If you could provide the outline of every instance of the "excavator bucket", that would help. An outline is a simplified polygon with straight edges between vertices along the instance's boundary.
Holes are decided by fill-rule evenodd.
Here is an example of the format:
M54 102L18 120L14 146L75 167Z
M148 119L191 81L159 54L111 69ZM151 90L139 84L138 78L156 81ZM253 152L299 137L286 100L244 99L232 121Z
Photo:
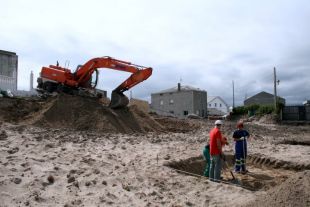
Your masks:
M116 91L112 91L111 97L111 101L109 107L114 109L118 108L122 108L128 105L129 101L129 99L121 92Z

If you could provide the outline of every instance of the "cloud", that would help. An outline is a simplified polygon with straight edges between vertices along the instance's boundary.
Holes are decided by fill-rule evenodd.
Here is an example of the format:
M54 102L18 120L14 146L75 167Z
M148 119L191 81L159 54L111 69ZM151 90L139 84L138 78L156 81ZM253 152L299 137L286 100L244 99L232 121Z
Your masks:
M162 1L123 0L107 1L92 0L86 1L60 0L50 1L28 0L30 1L13 0L2 2L0 10L0 41L1 49L17 52L19 56L19 89L27 89L29 85L28 77L31 69L38 76L41 67L46 65L53 64L58 60L62 64L69 61L72 69L92 58L107 55L141 65L153 67L153 74L149 79L133 88L132 92L135 97L150 100L150 93L172 87L182 78L182 84L191 85L208 91L208 94L222 96L231 106L232 102L232 81L235 81L235 93L236 103L241 105L245 97L249 97L263 90L272 93L273 89L273 67L277 67L277 75L281 81L278 87L279 95L287 99L287 103L301 103L305 98L310 99L309 74L309 45L310 47L308 20L310 16L310 3L304 0L247 1L236 0L228 1L206 1L200 0L188 1L182 0ZM131 74L105 70L101 70L99 87L110 91Z

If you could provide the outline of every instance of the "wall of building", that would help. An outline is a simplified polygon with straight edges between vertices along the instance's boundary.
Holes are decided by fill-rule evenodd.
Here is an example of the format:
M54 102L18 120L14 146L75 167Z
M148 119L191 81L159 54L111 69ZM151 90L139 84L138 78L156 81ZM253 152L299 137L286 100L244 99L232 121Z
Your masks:
M285 106L282 110L282 120L293 121L310 121L310 106Z
M14 53L0 50L0 88L3 90L8 90L8 89L14 92L17 91L17 76L18 60L18 56Z
M213 99L212 101L208 102L208 108L211 108L216 109L226 114L230 111L229 110L225 102L224 102L220 99L218 98Z
M180 91L176 92L157 94L151 94L151 106L153 110L157 113L161 115L167 115L167 113L178 117L184 117L188 114L194 113L193 106L193 91Z
M207 107L206 102L207 104L207 93L204 91L184 91L179 91L167 93L155 94L151 94L151 107L153 112L154 110L157 114L164 115L170 115L182 118L184 118L189 114L194 114L199 113L196 115L202 116L206 116Z
M193 110L195 114L200 116L202 117L206 117L207 115L207 92L205 91L193 91Z

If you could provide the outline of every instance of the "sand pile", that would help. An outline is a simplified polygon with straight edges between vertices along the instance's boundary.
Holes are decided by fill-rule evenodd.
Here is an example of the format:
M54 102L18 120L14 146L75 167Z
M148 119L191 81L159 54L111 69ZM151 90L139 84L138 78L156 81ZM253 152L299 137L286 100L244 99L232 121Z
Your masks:
M127 108L113 110L99 103L96 99L84 97L67 95L65 94L60 94L47 110L36 118L34 124L40 126L56 128L66 128L82 130L89 130L109 132L113 133L117 132L124 133L144 132L153 131L163 131L163 127L147 114L138 110L138 108L134 106Z
M275 207L290 206L299 207L310 206L310 171L308 170L296 174L288 179L280 185L266 192L266 194L258 197L252 202L247 204L247 206L256 207L260 207L264 206L268 207L272 206Z

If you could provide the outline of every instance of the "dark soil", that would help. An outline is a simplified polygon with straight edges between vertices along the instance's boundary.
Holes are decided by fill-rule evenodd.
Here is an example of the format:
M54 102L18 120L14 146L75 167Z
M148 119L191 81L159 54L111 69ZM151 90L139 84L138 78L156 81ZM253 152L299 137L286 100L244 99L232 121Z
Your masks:
M310 206L310 171L308 170L298 173L297 173L278 186L269 190L265 194L258 197L253 201L244 206L259 207L271 207L269 206L276 207L288 206L301 207Z

